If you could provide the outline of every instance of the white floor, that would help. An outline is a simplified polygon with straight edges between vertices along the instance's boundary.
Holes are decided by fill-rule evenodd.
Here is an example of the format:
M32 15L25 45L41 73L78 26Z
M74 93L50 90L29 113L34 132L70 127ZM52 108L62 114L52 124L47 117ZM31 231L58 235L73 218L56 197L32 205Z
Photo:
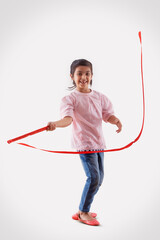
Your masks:
M91 210L97 212L101 226L96 227L88 226L77 221L72 220L71 216L77 211L81 193L85 180L83 170L78 156L53 155L35 150L29 150L15 144L11 146L3 144L3 171L1 215L1 239L6 240L27 240L44 239L48 240L53 239L85 239L92 238L93 240L98 238L102 240L110 239L115 240L127 239L148 240L152 239L157 240L160 235L159 225L160 219L159 215L160 211L159 204L159 180L158 169L156 169L156 159L151 163L150 157L145 155L142 159L144 148L142 143L124 152L105 154L105 179L101 188L96 196ZM143 151L139 153L140 159L137 155L137 151Z

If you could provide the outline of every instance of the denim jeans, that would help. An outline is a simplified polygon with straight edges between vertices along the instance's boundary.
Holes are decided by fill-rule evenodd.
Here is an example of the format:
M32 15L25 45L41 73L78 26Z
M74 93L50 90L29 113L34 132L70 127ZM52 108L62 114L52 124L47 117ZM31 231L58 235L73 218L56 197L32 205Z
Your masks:
M99 153L80 154L80 158L86 175L87 177L86 184L85 184L81 199L80 205L79 206L79 210L85 212L89 212L89 211L95 195L99 189L99 188L102 183L104 175L104 152L97 152Z

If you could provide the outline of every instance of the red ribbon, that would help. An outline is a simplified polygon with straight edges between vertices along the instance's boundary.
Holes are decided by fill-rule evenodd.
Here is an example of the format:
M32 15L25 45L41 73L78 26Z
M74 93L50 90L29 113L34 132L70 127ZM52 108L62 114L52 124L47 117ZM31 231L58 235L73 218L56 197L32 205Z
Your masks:
M144 89L143 72L142 52L142 41L141 32L138 32L139 40L140 38L141 50L141 71L142 87L143 105L143 117L141 129L137 137L133 141L126 145L122 147L118 148L105 150L89 151L78 152L72 151L57 151L41 149L24 143L16 143L27 147L28 147L40 150L47 152L54 153L71 154L84 154L88 153L105 152L109 152L120 151L130 147L131 146L136 142L138 141L142 133L144 127L145 113L145 100ZM18 137L13 139L8 140L7 143L9 143L9 144L16 141L29 136L32 135L36 134L43 131L47 130L47 126L42 128L41 128L31 132Z

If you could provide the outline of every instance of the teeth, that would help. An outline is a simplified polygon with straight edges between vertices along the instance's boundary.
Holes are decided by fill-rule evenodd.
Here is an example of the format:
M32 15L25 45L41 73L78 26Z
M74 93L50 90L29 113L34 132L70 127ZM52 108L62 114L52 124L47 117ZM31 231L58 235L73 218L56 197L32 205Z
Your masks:
M87 82L87 81L82 82L81 80L80 83L84 83L83 84Z

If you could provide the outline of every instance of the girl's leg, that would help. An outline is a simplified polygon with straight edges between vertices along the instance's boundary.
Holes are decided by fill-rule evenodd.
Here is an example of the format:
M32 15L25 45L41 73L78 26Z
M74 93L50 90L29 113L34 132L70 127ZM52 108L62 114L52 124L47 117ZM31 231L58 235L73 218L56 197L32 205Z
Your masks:
M95 194L98 192L99 188L102 184L104 177L104 152L98 152L100 153L96 153L98 154L98 158L99 172L100 178L99 182L99 186L97 188L97 192Z
M104 162L103 164L104 157L104 153L93 153L89 154L80 154L80 156L87 178L82 195L80 204L79 209L81 213L88 213L89 211L95 195L97 192L103 180L104 170Z

